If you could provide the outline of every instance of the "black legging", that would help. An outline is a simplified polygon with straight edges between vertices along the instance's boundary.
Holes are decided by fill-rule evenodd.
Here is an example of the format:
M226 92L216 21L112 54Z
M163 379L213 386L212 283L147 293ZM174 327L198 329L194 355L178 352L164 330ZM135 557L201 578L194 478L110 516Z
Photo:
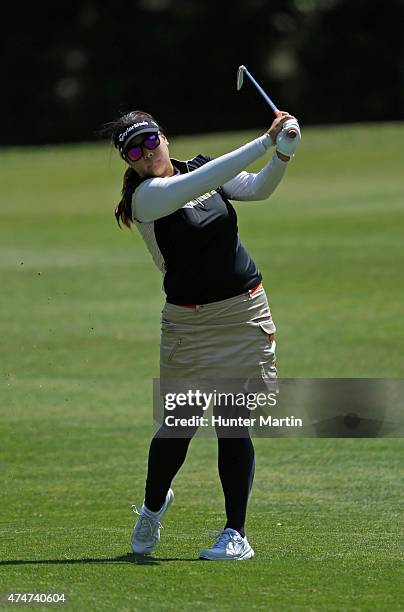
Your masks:
M254 448L251 439L248 434L243 437L236 438L218 437L218 468L225 499L225 506L227 521L225 526L237 530L242 536L246 535L244 530L248 498L252 487L255 467ZM152 511L158 511L163 505L172 481L184 462L192 436L183 438L175 438L165 437L166 430L163 425L151 441L148 460L148 470L145 493L145 506Z

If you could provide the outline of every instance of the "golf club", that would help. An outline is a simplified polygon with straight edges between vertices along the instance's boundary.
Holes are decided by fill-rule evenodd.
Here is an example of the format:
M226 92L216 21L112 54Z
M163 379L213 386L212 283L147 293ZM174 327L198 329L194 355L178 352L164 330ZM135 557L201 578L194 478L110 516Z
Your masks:
M280 112L269 96L265 92L262 88L257 82L248 70L244 65L240 65L238 69L237 76L237 90L239 91L243 85L244 77L244 73L248 76L251 81L269 105L273 111L276 116L279 116ZM295 129L292 128L287 131L287 136L292 139L296 138L297 134Z

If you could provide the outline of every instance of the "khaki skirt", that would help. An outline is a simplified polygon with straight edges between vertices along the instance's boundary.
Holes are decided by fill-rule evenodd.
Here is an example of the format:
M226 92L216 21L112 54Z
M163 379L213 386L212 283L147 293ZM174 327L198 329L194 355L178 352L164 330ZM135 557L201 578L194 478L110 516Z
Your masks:
M276 343L274 337L276 328L272 318L265 291L261 284L257 289L231 298L199 306L187 307L166 303L162 311L160 357L160 379L185 378L199 379L204 378L249 378L273 381L277 375L275 353Z

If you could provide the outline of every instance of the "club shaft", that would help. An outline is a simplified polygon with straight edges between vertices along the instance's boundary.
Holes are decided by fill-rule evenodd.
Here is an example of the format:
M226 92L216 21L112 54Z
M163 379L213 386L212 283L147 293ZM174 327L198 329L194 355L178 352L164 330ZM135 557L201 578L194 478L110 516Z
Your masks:
M272 109L276 115L280 112L267 94L265 92L246 68L244 66L244 72L255 86Z
M273 111L276 116L280 116L280 112L270 98L250 73L246 67L243 65L239 67L239 71L242 70L242 72L246 74L259 92L266 101ZM294 128L287 129L286 135L288 138L293 139L297 137L298 133ZM240 85L238 85L238 90L241 86L242 80Z

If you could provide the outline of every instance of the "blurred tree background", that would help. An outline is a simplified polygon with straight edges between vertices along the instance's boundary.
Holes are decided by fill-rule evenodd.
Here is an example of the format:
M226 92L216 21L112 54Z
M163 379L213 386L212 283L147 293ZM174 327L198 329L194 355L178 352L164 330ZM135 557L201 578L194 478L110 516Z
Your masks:
M154 113L171 134L181 134L254 128L269 125L272 118L271 112L248 80L240 93L235 90L237 65L245 64L281 108L296 114L303 125L352 122L401 120L404 113L403 0L225 0L213 2L209 0L104 0L72 0L68 3L44 0L39 3L6 3L3 8L1 46L3 70L1 144L8 145L94 140L101 126L123 112L138 108Z

